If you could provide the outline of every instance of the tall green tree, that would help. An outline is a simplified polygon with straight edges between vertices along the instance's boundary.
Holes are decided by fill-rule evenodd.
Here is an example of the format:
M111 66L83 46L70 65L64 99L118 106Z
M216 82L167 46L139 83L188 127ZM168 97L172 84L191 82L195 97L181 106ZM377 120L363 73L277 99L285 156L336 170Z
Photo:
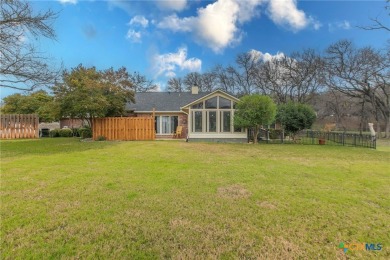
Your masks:
M254 95L249 95L242 97L239 103L237 103L235 114L234 123L236 127L243 127L247 128L252 127L254 128L254 143L257 143L257 137L259 130L260 126L264 125L263 126L271 124L274 121L276 113L276 105L270 97L256 94Z
M7 114L38 114L40 122L51 122L57 119L56 114L57 116L56 109L57 111L56 105L54 102L54 97L48 94L46 91L41 90L27 94L16 94L10 95L2 99L4 103L1 112Z
M98 71L95 67L87 68L82 65L78 66L69 72L65 71L63 75L63 83L53 87L53 91L55 95L55 99L58 104L59 110L59 116L64 117L79 118L87 121L91 127L92 123L94 117L117 116L125 115L125 106L128 101L134 102L134 95L133 86L128 73L124 67L118 70L110 69L103 71Z
M284 130L291 134L293 139L295 138L295 134L301 130L310 128L314 122L316 118L315 112L309 105L298 103L292 102L284 104L280 104L277 109L276 119L282 126Z

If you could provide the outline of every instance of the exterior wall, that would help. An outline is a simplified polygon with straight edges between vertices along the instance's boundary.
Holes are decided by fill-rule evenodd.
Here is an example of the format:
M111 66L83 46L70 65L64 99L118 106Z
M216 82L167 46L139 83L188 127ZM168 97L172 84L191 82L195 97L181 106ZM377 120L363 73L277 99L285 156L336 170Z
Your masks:
M155 112L155 116L178 116L178 126L182 126L183 128L182 134L180 138L185 138L187 137L188 129L188 118L187 114L183 113L174 113L170 112L166 113L162 112ZM156 139L171 139L173 138L173 134L156 134ZM151 117L153 113L135 113L134 115L137 117Z
M68 118L64 118L60 119L60 128L68 127L69 128L79 128L84 126L84 125L88 125L87 121L86 123L85 121L83 125L83 120L82 119Z
M178 125L183 127L182 135L181 138L186 138L188 135L188 115L186 114L181 114L180 116L179 114L178 121Z
M246 143L248 142L247 138L230 138L232 137L226 138L213 137L211 138L189 138L188 141L191 142L212 142L229 143Z
M216 93L198 101L203 102L206 100L217 97L221 97L225 99L230 100L231 104L230 108L220 108L218 100L217 103L216 108L206 108L205 103L203 104L203 108L192 108L192 105L187 106L189 115L188 120L189 133L188 136L189 141L201 141L224 142L247 142L247 131L239 132L234 132L234 102L238 102L238 99L234 99L226 95L220 93ZM192 132L193 130L192 125L194 121L193 112L198 112L202 112L202 132ZM230 124L230 131L225 133L222 129L222 113L229 111L231 115ZM207 115L211 111L216 113L216 130L208 132L208 128Z

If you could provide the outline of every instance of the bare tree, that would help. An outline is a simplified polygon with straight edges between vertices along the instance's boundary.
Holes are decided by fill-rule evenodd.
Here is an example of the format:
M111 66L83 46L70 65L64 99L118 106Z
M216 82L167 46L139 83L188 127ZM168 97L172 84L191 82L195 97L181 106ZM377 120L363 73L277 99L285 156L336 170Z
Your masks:
M184 89L183 82L182 78L178 77L179 78L170 78L167 83L168 89L168 91L173 92L182 92Z
M259 61L251 52L245 52L247 53L242 53L237 56L236 59L237 68L229 67L227 70L230 75L231 75L234 82L240 89L243 94L250 94L254 92L256 88L256 81L257 65Z
M323 63L319 55L314 50L308 49L301 52L292 53L289 57L285 56L281 58L274 58L258 65L256 76L256 84L262 93L273 95L278 103L284 103L290 101L305 103L309 102L312 97L323 85L323 80L322 71Z
M357 48L349 41L344 40L331 45L327 50L325 58L326 64L326 83L328 87L339 91L349 96L371 104L373 109L372 113L378 121L382 118L386 126L386 133L385 137L389 137L390 125L390 60L387 55L370 47L362 48Z
M235 75L234 69L231 66L231 69L225 68L221 65L218 65L212 69L212 72L215 76L215 80L216 88L220 89L226 92L235 94L239 92L237 87L236 87L233 75Z
M185 87L187 91L190 91L193 86L197 86L199 89L199 91L204 91L203 86L202 76L200 73L196 72L190 72L184 77L184 81Z
M201 75L202 85L202 90L206 92L210 92L214 90L216 87L216 80L217 78L214 72L213 74L213 71L209 71L211 72L206 72Z
M288 81L287 74L284 68L283 62L279 59L273 58L273 59L260 64L257 69L256 78L256 84L260 92L264 95L268 95L272 96L274 100L278 103L285 103L290 100L289 96L292 91L292 84Z
M58 14L50 10L43 12L34 12L31 7L29 2L17 0L0 0L0 86L10 88L21 90L32 90L36 88L51 86L60 75L60 70L56 71L51 68L55 67L50 63L50 58L45 56L44 53L40 52L33 41L42 36L51 39L55 39L55 33L51 24Z
M131 81L133 85L135 92L143 92L156 91L157 89L157 85L153 83L153 81L146 78L146 76L142 75L138 72L133 72L130 76Z
M291 83L290 95L290 99L302 103L307 103L311 99L313 95L320 90L323 85L323 77L322 73L323 69L323 63L320 57L314 50L310 49L306 49L305 51L292 53L289 57L284 57L282 60L282 66L285 72L285 77L287 82Z
M367 26L359 26L357 27L366 30L382 30L389 31L390 33L390 25L388 25L386 24L377 17L375 18L370 18L370 19L372 22L372 24ZM386 0L387 4L385 5L385 9L389 11L389 16L390 14L390 0Z

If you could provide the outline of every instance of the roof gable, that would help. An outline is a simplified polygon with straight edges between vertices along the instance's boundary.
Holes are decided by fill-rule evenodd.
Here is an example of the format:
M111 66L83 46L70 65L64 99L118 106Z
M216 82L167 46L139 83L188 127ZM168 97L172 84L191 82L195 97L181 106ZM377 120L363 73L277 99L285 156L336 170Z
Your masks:
M239 99L225 92L220 90L216 90L204 96L199 98L200 99L195 100L190 103L185 105L186 106L181 107L181 109L186 109L195 104L207 99L218 95L233 101L238 102L239 100Z

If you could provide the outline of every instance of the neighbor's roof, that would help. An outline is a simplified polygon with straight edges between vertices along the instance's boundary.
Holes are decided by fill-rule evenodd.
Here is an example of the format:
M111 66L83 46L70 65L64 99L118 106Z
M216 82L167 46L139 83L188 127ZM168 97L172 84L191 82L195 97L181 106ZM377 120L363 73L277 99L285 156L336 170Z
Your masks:
M209 92L200 92L197 94L193 94L190 92L142 92L135 94L135 104L131 103L127 103L126 110L133 110L137 112L153 111L153 107L157 111L181 111L180 108L211 93Z

